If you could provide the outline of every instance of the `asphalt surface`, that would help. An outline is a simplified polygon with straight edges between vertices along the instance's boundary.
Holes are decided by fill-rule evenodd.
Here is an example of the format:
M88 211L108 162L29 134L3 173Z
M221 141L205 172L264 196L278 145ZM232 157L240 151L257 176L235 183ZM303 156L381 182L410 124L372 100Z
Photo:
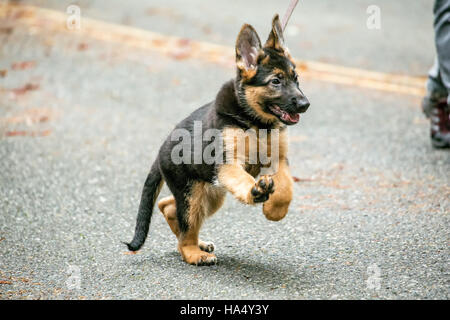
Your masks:
M380 8L381 29L367 29L366 24L369 15L366 9L375 3L371 0L321 1L301 0L293 13L285 34L287 44L297 58L338 64L385 72L418 75L425 75L434 58L433 18L433 0L404 1L377 0L375 4ZM125 7L122 0L93 1L87 0L70 1L52 0L28 0L19 2L45 6L65 12L69 4L78 3L84 16L182 37L234 46L237 34L243 23L248 23L255 27L263 41L267 38L270 28L270 22L274 14L278 13L283 16L290 0L280 0L276 2L251 0L247 1L238 0L214 1L190 0L188 6L184 0L155 0L147 1L130 0Z
M215 242L218 264L209 268L185 265L176 249L176 240L161 214L155 211L146 245L137 255L128 255L121 241L131 240L142 185L162 141L176 123L196 108L213 99L221 84L233 76L233 69L195 59L178 59L152 51L99 41L66 32L44 32L16 23L13 28L0 30L0 70L6 70L0 78L0 299L412 299L448 299L450 178L450 152L430 147L428 122L420 112L420 97L351 87L313 80L300 82L312 106L296 126L291 127L290 161L293 175L298 178L290 211L285 219L276 223L266 220L260 207L243 206L229 195L223 208L205 223L200 238ZM294 57L409 75L424 75L434 59L431 1L408 2L408 10L400 2L380 1L383 22L380 34L369 33L365 25L367 2L304 1L291 19L300 33L292 29L287 41ZM253 23L264 39L274 9L270 2L249 1L217 2L200 6L200 1L193 1L189 7L182 6L183 1L133 1L121 8L118 1L77 1L85 14L92 18L231 46L243 21ZM62 1L32 1L65 12ZM289 1L279 1L283 12ZM169 195L165 186L160 196Z

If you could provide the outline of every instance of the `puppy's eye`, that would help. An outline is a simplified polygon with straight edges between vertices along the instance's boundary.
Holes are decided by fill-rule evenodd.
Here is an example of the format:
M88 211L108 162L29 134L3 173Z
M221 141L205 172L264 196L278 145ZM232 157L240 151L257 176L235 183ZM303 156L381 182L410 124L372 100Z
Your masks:
M271 80L271 83L275 85L277 85L281 84L281 81L277 78L275 78Z

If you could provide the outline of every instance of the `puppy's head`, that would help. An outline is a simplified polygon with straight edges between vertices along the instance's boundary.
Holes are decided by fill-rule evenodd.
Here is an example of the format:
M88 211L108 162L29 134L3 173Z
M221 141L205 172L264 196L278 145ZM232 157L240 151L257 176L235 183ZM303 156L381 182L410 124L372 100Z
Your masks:
M300 89L294 63L285 45L281 25L277 14L272 20L272 29L266 43L262 46L258 35L251 25L245 24L239 33L236 43L236 57L237 73L236 84L240 103L245 106L250 113L261 121L269 124L279 122L289 125L296 124L300 119L299 113L305 112L309 106L309 102Z

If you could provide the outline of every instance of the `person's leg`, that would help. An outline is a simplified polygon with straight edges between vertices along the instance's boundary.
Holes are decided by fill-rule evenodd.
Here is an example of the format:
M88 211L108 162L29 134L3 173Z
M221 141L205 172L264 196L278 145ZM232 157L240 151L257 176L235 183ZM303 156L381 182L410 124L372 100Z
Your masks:
M427 84L427 96L423 99L422 107L424 112L431 121L431 139L433 147L450 147L450 116L449 112L450 96L450 4L450 0L436 0L434 8L434 17L435 39L437 57L433 66L429 72Z
M432 67L428 73L428 77L426 85L427 92L426 101L427 103L423 105L424 109L424 113L428 116L432 115L431 114L431 109L434 104L441 102L444 100L447 101L448 96L448 92L443 83L441 78L439 64L437 56Z
M435 40L437 55L439 74L441 82L447 91L448 97L448 102L450 102L450 97L448 93L450 93L450 0L436 0L434 8L434 18Z

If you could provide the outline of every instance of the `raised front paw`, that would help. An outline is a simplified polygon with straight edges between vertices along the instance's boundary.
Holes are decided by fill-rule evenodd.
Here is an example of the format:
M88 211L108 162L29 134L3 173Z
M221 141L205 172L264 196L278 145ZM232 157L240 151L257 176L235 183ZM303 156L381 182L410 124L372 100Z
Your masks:
M260 177L260 178L255 184L251 190L251 194L253 201L253 203L265 202L269 199L269 195L274 192L274 184L273 180L270 176L266 175L264 175Z

